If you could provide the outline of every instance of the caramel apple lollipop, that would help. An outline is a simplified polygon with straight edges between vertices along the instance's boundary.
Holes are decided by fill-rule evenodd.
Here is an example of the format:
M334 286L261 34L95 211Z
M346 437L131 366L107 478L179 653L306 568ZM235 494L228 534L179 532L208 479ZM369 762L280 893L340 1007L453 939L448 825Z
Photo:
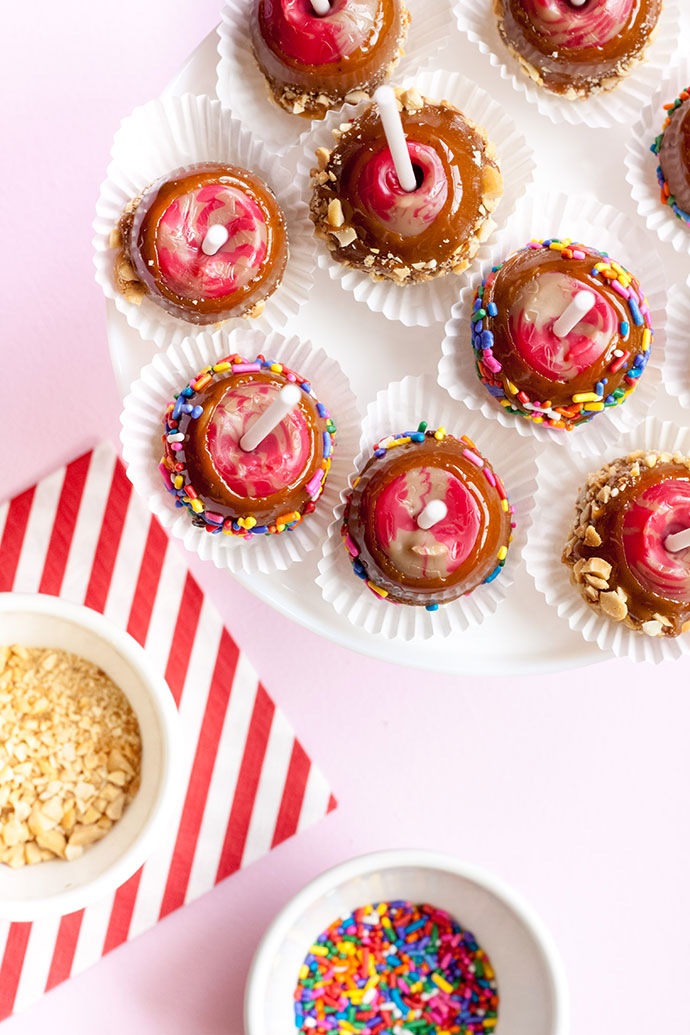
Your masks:
M570 99L585 97L600 91L612 88L644 58L644 52L654 36L662 7L662 0L493 0L499 32L509 51L516 57L525 73L546 89Z
M318 150L319 168L313 171L311 213L317 235L323 239L336 262L368 272L375 281L386 278L400 285L429 279L447 273L464 271L494 226L491 216L503 193L503 180L485 131L448 103L425 100L417 90L396 91L396 117L401 132L392 131L375 103L355 120L333 132L337 140L333 150ZM413 169L414 181L400 182L404 164ZM404 157L394 145L404 139ZM391 106L385 101L383 110L388 121Z
M493 269L475 293L470 324L478 376L488 391L509 412L554 429L569 430L594 418L597 414L624 402L635 388L649 360L653 333L649 308L637 279L619 264L594 248L564 240L532 241Z
M355 572L379 597L394 603L425 606L430 612L500 575L512 536L511 507L502 481L469 438L456 439L441 428L432 432L423 421L417 431L389 437L378 443L354 486L346 505L341 532Z
M255 0L250 18L251 40L257 62L266 79L273 98L286 111L312 119L322 119L330 109L341 106L345 101L356 102L367 96L388 77L401 54L410 17L402 0Z
M589 478L577 501L575 522L563 553L563 561L571 570L571 580L593 610L649 636L676 636L690 629L690 458L677 453L638 451L604 466Z
M201 371L171 402L164 417L163 454L160 468L167 490L176 496L176 506L188 508L193 523L210 532L249 538L257 534L276 534L293 529L311 512L322 493L331 464L335 427L326 408L318 401L309 382L288 368L259 356L251 362L235 354Z
M231 317L260 315L267 299L280 284L288 257L288 243L285 219L272 191L259 177L244 169L225 164L205 163L182 169L155 182L126 207L111 243L118 248L115 271L116 285L129 301L139 304L146 296L170 314L194 324L217 324Z
M659 157L657 177L661 191L661 202L669 206L678 219L690 224L690 106L687 102L690 98L690 89L682 92L672 104L666 106L668 113L662 132L656 139L650 150Z

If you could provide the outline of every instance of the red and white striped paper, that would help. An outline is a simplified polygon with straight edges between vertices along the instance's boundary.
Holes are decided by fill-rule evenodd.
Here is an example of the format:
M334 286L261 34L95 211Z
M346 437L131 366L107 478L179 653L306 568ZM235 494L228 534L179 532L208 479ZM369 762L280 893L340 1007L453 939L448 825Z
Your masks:
M44 592L92 607L129 631L162 669L180 712L187 751L182 761L189 774L186 795L168 837L147 863L109 898L61 918L30 923L0 923L0 1019L29 1006L46 991L98 961L101 956L155 924L159 920L335 808L335 801L323 776L310 761L282 713L278 711L247 660L185 566L183 557L133 490L111 444L104 443L0 507L0 591Z

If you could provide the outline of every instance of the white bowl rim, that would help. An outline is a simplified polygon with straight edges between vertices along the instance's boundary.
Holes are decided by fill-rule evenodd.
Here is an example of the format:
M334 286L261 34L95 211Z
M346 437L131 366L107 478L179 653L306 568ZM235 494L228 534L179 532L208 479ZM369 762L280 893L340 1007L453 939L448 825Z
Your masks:
M260 941L251 964L245 987L244 1018L246 1035L269 1035L263 1030L260 1013L264 1001L270 963L272 956L294 921L308 905L342 882L378 870L397 868L414 868L446 871L482 886L508 907L532 935L545 963L545 968L550 978L554 1010L554 1022L551 1035L569 1035L569 991L564 967L554 940L533 908L511 887L500 878L478 866L466 863L452 855L423 849L395 849L368 853L335 865L313 879L292 898L274 919Z
M65 619L88 630L107 642L138 671L149 692L150 699L160 722L163 758L158 790L145 825L126 851L102 873L86 883L62 892L28 900L0 899L0 920L31 922L49 916L64 915L83 908L113 892L124 883L141 867L153 850L181 792L179 756L180 744L179 717L172 694L164 678L135 639L100 613L86 606L72 603L51 594L5 592L0 594L0 614L9 612L43 614Z

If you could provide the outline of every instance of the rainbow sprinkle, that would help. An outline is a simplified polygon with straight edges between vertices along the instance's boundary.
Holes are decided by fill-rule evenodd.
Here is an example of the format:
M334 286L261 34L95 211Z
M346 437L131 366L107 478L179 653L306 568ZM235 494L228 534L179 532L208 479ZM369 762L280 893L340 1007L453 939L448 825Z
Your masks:
M660 164L659 164L656 171L656 175L660 190L660 199L662 203L669 206L676 217L690 225L690 214L686 212L677 205L675 198L672 194ZM668 113L661 132L655 139L649 150L654 154L659 156L666 129L668 128L672 114L690 98L690 86L671 103L664 105L664 108Z
M534 240L512 254L516 255L524 251L543 249L559 252L563 258L581 261L590 256L596 260L590 272L591 277L599 278L620 295L630 312L630 320L620 321L618 338L625 343L630 343L631 327L644 327L638 353L634 354L632 350L615 349L606 374L613 375L623 372L615 389L607 390L609 378L604 376L591 392L573 394L569 402L557 406L550 400L534 399L502 373L502 365L494 353L495 343L490 321L499 314L495 302L485 303L484 296L488 293L504 263L495 265L476 291L472 302L471 331L477 376L490 394L510 413L554 429L570 431L573 427L588 422L599 412L622 404L633 391L650 358L653 332L649 307L637 281L630 273L604 253L567 239L550 238L543 241Z
M435 430L429 430L427 421L421 421L416 431L388 436L373 446L373 457L380 459L390 450L412 443L422 443L427 436L441 442L448 434L443 426ZM351 500L351 495L346 501L341 528L341 537L348 552L354 573L358 576L375 595L382 599L388 598L389 593L370 579L360 556L360 551L349 533L348 523ZM487 461L478 453L476 445L465 435L458 440L462 444L465 457L475 466L481 469L489 484L500 496L502 508L506 513L515 514L515 507L510 504L508 494L500 478L488 465ZM484 580L483 584L491 583L497 578L505 564L507 548L503 547L498 552L496 566ZM438 602L425 605L425 611L434 612L440 608ZM516 528L513 520L511 527Z
M365 906L336 921L315 940L302 966L294 995L296 1028L305 1035L333 1032L366 1035L476 1035L494 1031L497 1024L499 998L495 975L488 956L471 933L463 929L449 914L430 905L417 905L402 900Z
M202 370L176 395L168 407L164 419L165 430L163 435L164 455L159 468L166 490L176 497L175 506L179 508L186 507L192 514L192 523L212 534L222 533L243 539L249 539L258 534L277 534L294 529L302 520L305 515L314 511L316 502L322 494L331 463L336 428L327 409L316 398L308 381L287 367L260 355L251 362L237 354L233 354ZM185 429L190 420L197 420L203 414L203 406L192 402L194 396L203 391L215 380L233 374L241 374L261 370L283 375L287 381L297 384L306 394L310 394L320 418L326 422L326 429L323 433L324 450L320 468L305 487L309 500L301 510L279 515L271 525L259 525L253 514L237 518L227 517L209 510L190 482L184 461Z

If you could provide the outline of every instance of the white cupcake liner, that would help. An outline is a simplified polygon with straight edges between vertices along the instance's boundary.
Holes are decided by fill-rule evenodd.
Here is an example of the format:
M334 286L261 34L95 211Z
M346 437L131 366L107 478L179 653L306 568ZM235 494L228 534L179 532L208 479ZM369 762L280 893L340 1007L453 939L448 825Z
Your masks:
M161 523L190 550L219 567L248 574L282 571L320 545L325 536L341 491L346 485L358 447L360 424L358 407L345 375L337 363L321 350L295 336L286 339L275 331L267 336L256 330L239 329L229 332L222 329L170 346L165 353L157 353L132 386L121 414L123 455L131 482ZM176 508L174 498L164 487L160 473L162 418L171 399L199 370L234 352L253 359L258 353L282 363L308 378L318 398L329 411L336 425L332 465L316 509L291 531L273 535L256 535L246 541L222 534L213 535L192 524L186 508Z
M111 153L112 159L97 203L93 242L97 281L131 326L162 349L181 342L186 338L200 336L213 327L198 327L166 312L147 296L139 307L126 300L114 285L115 250L109 246L110 233L117 224L125 205L156 179L181 167L205 161L232 162L260 175L273 190L286 217L289 245L289 256L282 282L266 302L262 316L254 320L234 319L226 322L230 328L248 324L264 332L281 329L292 316L296 315L308 299L315 267L313 229L306 207L293 180L293 175L218 102L207 97L184 94L155 100L137 109L125 119L115 136Z
M690 284L672 288L669 294L667 317L668 318L666 351L662 373L664 386L667 392L678 399L682 406L690 409L690 351L688 345L688 329L690 325Z
M595 643L602 651L633 660L657 663L690 654L690 635L684 634L676 638L655 638L630 630L624 625L599 615L586 604L576 587L569 580L570 568L561 561L562 551L574 521L576 499L589 474L608 462L637 450L647 450L690 453L690 428L680 428L671 422L663 422L655 417L650 417L631 432L622 437L605 455L595 458L572 454L542 453L538 460L539 474L533 521L524 555L527 569L546 600L573 629L580 632L587 642Z
M265 78L254 57L248 26L249 9L257 0L225 0L218 29L218 50L220 57L218 68L217 92L219 99L277 154L283 154L290 148L301 143L315 125L314 121L287 113L274 102ZM448 26L452 21L452 0L405 0L411 19L403 54L393 73L397 78L427 66L448 44ZM350 115L352 105L339 109L341 122Z
M662 130L667 113L663 105L673 102L690 84L690 63L685 57L663 81L652 97L646 101L627 141L625 154L626 178L631 187L631 192L639 213L649 230L653 230L663 242L670 244L680 254L690 254L690 226L676 216L668 205L662 203L660 199L660 188L657 180L658 156L651 151L651 146Z
M507 223L532 179L535 166L532 150L500 104L478 86L457 73L437 70L424 72L399 83L404 88L414 86L425 96L433 100L447 100L487 131L489 139L495 146L498 161L504 182L504 194L491 218L497 226ZM470 271L459 277L451 273L422 283L398 285L388 280L375 281L366 273L348 268L333 259L324 243L319 241L317 251L318 265L328 270L331 279L338 280L344 289L353 293L356 300L363 302L374 312L380 312L390 320L397 320L408 326L427 326L445 319ZM311 199L310 171L315 165L315 152L318 147L332 148L335 142L331 131L342 123L343 118L333 113L309 137L298 163L298 170L307 201ZM484 242L473 260L470 269L482 262L488 253L488 244ZM363 102L349 112L354 119L365 110L368 102Z
M556 124L585 124L591 128L608 128L618 123L630 123L635 119L664 72L676 60L680 35L680 0L665 0L655 39L647 49L645 59L613 89L585 99L567 100L539 86L523 72L518 62L506 48L499 34L492 0L476 3L465 0L455 0L455 13L458 26L499 71L500 75Z
M476 626L495 611L511 590L526 541L536 484L536 452L533 444L520 441L450 400L438 387L430 376L408 378L389 384L369 406L363 423L359 454L355 460L348 488L343 491L323 549L317 581L325 600L354 625L391 640L406 641L448 637ZM497 579L479 587L469 595L443 605L435 612L427 612L424 607L396 605L376 597L354 573L340 533L344 503L358 474L371 456L371 447L383 437L417 427L421 420L426 420L431 428L442 427L456 437L467 435L494 466L504 483L515 511L516 526L504 568Z
M589 195L551 194L539 191L526 198L509 225L491 241L492 256L472 276L452 310L445 331L438 371L438 382L456 399L525 438L532 438L543 444L567 445L582 453L594 453L606 451L649 414L659 391L666 338L666 312L667 284L660 259L645 233L629 217ZM600 413L590 422L567 432L538 425L529 419L510 414L492 398L477 376L470 332L470 317L474 292L491 267L534 238L547 239L552 236L567 237L606 252L630 270L640 282L650 307L654 332L651 358L635 390L622 405Z

